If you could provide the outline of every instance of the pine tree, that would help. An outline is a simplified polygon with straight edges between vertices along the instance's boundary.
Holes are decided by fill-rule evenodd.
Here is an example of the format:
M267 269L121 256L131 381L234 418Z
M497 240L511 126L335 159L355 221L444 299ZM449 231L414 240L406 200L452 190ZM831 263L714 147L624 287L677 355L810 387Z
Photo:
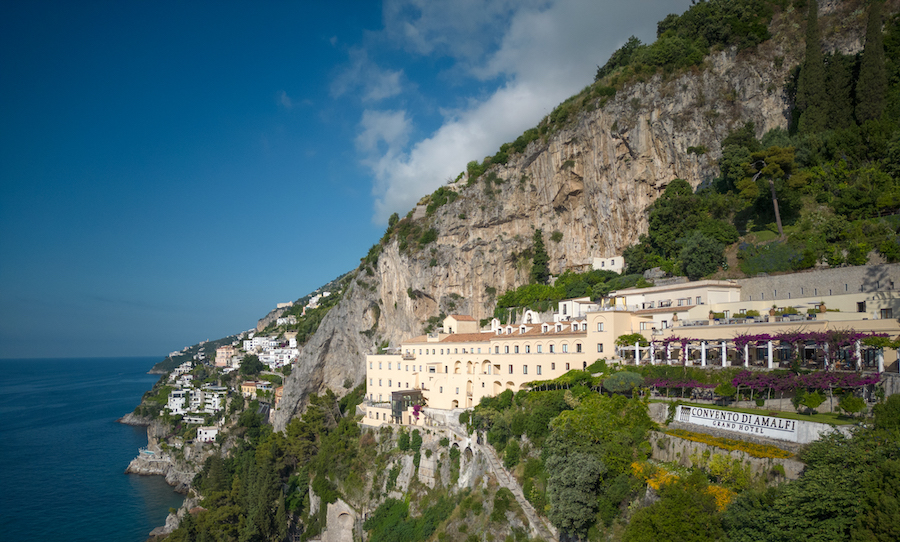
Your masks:
M857 106L855 111L857 120L860 124L866 121L879 118L883 112L887 87L882 29L882 0L873 0L869 7L866 34L866 41L862 56L859 78L856 89Z
M533 238L533 265L531 271L531 279L532 283L541 284L547 284L549 277L549 257L545 249L542 237L542 230L536 228Z
M806 54L801 69L798 83L797 100L797 105L801 112L799 123L800 132L817 132L825 129L827 122L827 102L825 69L821 47L817 17L818 9L817 0L810 0L806 33Z

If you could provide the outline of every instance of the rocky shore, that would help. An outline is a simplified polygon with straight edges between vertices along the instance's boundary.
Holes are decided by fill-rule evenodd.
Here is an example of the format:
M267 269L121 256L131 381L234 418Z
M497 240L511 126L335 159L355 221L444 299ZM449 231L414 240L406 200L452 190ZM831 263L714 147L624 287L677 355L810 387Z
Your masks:
M116 420L119 423L132 426L149 426L152 420L152 419L148 417L144 417L136 415L132 412Z
M129 413L116 421L127 425L147 427L148 446L142 449L125 470L125 474L134 474L144 476L158 475L164 477L166 482L178 493L188 495L183 504L176 512L168 515L165 525L155 528L150 534L151 539L169 534L177 527L185 513L197 505L197 499L190 494L192 481L206 459L214 451L211 446L198 443L192 443L181 445L166 445L166 438L171 428L160 420L154 420Z

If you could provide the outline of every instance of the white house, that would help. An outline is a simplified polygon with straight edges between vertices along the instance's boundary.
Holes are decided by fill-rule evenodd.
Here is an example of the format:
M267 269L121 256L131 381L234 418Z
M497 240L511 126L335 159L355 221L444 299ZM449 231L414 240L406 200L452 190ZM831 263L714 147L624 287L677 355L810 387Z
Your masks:
M601 258L597 257L593 258L592 266L594 270L606 270L621 273L625 265L624 258L621 256L611 256L613 257Z
M215 442L219 430L218 427L212 426L200 426L197 431L197 436L196 440L207 443Z

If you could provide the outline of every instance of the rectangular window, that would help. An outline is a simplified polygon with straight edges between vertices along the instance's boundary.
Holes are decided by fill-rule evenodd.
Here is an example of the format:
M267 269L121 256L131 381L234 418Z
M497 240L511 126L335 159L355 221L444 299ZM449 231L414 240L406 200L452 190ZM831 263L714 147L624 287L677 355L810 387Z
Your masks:
M382 386L382 379L379 379L379 384L377 385Z
M542 374L542 370L540 365L537 365L536 369L537 375L541 375Z
M370 380L369 385L371 386L375 385L373 384L373 380L371 377Z
M677 306L683 306L683 299L678 299L677 302Z
M480 354L481 354L481 350L480 346L477 350L477 353Z
M579 342L577 345L576 343L576 351L577 353L581 353L582 351L582 346Z
M603 322L599 322L598 325L598 332L603 332L604 330L604 324Z
M523 374L528 374L528 369L527 365L524 365L523 368Z
M880 310L880 314L882 319L889 319L893 318L892 308L885 308Z
M379 362L379 368L381 371L382 367L382 362Z
M650 325L650 323L648 322L640 322L640 330L643 331L648 329Z
M499 354L499 346L495 346L494 354L495 352L495 354Z
M549 346L549 351L550 353L554 353L554 346L555 345L551 344Z
M429 373L436 373L436 368L434 366L430 366L429 369Z
M372 369L373 367L373 362L370 361L369 365L369 369Z
M388 369L389 371L392 367L392 366L391 362L388 362Z
M458 353L458 348L454 348L454 353Z
M701 297L702 296L697 296L696 299L696 304L698 305L702 304Z
M409 367L410 366L406 365L405 369L408 373L409 369Z
M510 364L508 367L508 370L509 374L513 374L513 365Z
M570 368L570 364L568 363L566 363L565 366L566 371L568 371Z
M388 383L388 387L391 387L392 385L392 380L389 379Z
M530 353L530 345L525 345L525 353Z
M555 371L555 362L551 363L551 370L554 371Z
M444 352L444 349L442 348L441 350L440 348L440 352L443 356Z
M542 345L537 345L537 353L542 353Z
M568 345L563 343L562 348L563 353L567 353L568 351Z
M459 387L456 387L455 389L455 393L458 394L459 394Z
M504 353L508 354L509 352L509 347L507 344L504 348Z
M514 347L514 353L518 354L519 352L519 347L520 346L516 345Z
M602 353L603 351L603 345L602 343L598 343L597 345L597 349L598 353Z
M857 312L866 312L866 303L867 302L863 301L857 303Z
M443 393L443 389L441 385L439 388L439 393Z

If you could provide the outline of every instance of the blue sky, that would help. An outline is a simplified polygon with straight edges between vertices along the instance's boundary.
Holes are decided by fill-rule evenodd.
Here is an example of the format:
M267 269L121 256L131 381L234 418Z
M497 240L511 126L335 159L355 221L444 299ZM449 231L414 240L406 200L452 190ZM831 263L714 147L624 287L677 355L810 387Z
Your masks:
M657 20L690 6L690 0L555 0L475 1L388 0L383 2L169 2L163 1L3 2L0 8L0 357L51 357L157 355L250 328L278 302L294 300L352 268L382 234L390 212L406 213L419 198L536 123L559 103L591 82L595 68L631 35L652 41Z

